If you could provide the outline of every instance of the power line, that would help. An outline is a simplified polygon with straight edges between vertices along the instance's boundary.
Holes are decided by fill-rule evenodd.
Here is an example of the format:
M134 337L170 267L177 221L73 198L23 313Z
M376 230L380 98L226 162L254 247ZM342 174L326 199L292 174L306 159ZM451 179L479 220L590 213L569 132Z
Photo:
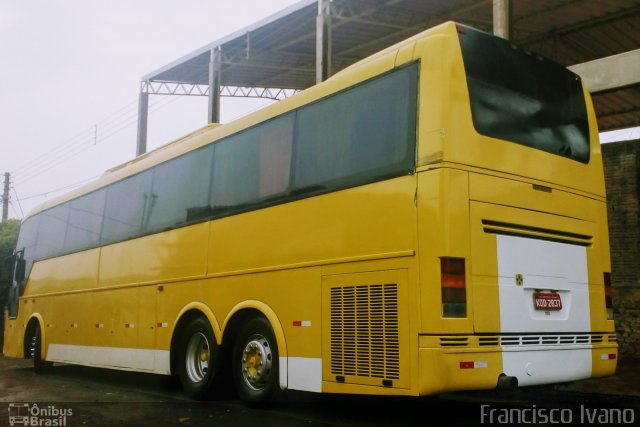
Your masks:
M76 144L76 140L80 139L81 141L94 134L95 126L100 123L105 124L115 121L122 115L128 115L131 113L123 112L130 109L138 102L135 100L105 117L92 126L81 131L74 136L53 147L49 150L39 155L16 168L13 172L20 172L33 166L34 163L38 163L42 159L47 159L49 155L55 152L68 147L68 146Z
M124 117L126 113L117 114L117 112L106 117L112 117L108 120L100 122L103 125L98 127L98 135L96 135L95 126L84 131L84 137L78 141L57 146L57 153L56 149L48 151L49 156L45 157L39 156L40 160L34 161L26 168L22 166L22 172L17 173L20 185L27 182L49 170L61 164L96 145L107 140L116 134L136 123L137 119L137 113L132 116ZM178 97L166 96L155 102L149 110L149 115L178 100ZM128 109L125 107L117 111L122 111ZM75 138L83 135L83 133L79 133Z
M67 152L74 150L81 146L85 146L95 143L95 127L98 125L107 126L112 123L116 123L120 120L120 117L132 114L125 111L131 108L131 103L126 106L109 115L104 119L98 122L91 127L84 130L75 136L56 146L44 153L38 156L15 170L14 173L26 175L38 170L52 161L52 155L55 160L60 157L64 157Z
M54 189L49 190L45 192L17 199L19 203L19 201L24 201L39 197L47 196L50 194L80 186L81 185L94 180L102 175L97 175L90 178L85 179L65 186ZM17 193L16 196L17 198Z
M24 212L21 205L20 200L14 185L13 187L12 185L12 189L14 193L16 201L20 210L21 216L22 217L24 217ZM14 209L15 211L15 208Z

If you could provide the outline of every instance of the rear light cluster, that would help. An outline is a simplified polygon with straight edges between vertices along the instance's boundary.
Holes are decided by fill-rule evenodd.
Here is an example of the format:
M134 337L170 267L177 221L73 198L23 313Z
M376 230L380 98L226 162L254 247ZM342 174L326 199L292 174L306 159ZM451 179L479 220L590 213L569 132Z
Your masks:
M611 273L605 271L604 276L605 303L607 315L607 320L613 320L613 302L612 304L613 296L613 289L611 281Z
M458 318L467 316L466 284L465 263L465 259L461 258L441 257L441 280L442 302L442 317L453 317Z

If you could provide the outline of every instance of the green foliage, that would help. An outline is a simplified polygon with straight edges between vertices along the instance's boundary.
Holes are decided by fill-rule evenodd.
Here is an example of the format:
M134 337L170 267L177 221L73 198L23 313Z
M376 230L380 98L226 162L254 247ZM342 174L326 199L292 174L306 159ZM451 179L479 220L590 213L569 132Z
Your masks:
M11 284L12 262L12 256L16 243L20 226L20 221L15 219L10 219L0 224L0 296L2 295L4 290Z

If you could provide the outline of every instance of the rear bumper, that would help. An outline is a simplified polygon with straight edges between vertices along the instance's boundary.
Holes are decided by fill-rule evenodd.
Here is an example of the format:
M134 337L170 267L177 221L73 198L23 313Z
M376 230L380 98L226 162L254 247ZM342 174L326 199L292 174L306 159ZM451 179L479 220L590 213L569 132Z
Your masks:
M517 378L519 386L526 386L569 382L594 377L614 375L617 364L617 344L605 338L602 343L584 344L533 345L493 346L473 346L483 337L473 336L455 336L456 341L452 341L453 337L421 336L419 352L419 395L425 395L449 391L464 390L495 389L499 378L504 375Z

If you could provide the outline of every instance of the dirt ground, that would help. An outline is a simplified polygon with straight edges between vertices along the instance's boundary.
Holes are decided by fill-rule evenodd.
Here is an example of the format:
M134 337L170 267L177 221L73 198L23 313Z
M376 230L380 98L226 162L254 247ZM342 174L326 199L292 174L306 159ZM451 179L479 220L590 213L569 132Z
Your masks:
M392 426L452 425L461 426L503 424L498 416L507 410L521 411L534 408L538 413L564 415L564 422L570 417L573 425L606 425L613 415L627 416L622 421L623 426L632 416L633 425L640 425L640 363L621 364L616 377L588 380L555 387L522 389L506 392L493 391L452 393L426 398L387 398L360 396L340 396L290 392L285 394L281 401L269 408L250 408L231 396L214 401L196 402L186 397L167 377L66 365L55 365L49 374L37 375L33 372L30 360L9 359L0 356L0 426L20 425L97 426L272 426ZM511 425L530 425L527 419L523 419ZM27 414L27 423L19 424Z

